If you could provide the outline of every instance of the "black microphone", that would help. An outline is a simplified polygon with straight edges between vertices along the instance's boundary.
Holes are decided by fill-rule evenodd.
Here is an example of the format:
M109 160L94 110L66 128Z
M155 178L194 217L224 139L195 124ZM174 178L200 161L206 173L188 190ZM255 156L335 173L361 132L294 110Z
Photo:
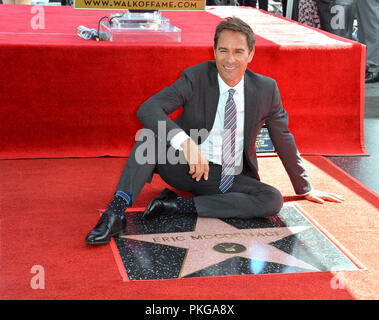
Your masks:
M79 26L77 29L78 35L86 40L93 39L97 41L102 40L106 41L110 39L111 37L109 33L108 32L100 31L98 34L98 31L94 29L90 29L86 27L82 26Z

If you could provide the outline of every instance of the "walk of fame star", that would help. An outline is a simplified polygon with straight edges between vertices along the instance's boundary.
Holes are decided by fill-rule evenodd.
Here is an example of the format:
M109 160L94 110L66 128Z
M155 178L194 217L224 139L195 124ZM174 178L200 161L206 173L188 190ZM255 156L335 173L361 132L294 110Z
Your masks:
M310 272L330 270L357 270L356 266L328 239L293 206L285 205L279 214L268 219L262 218L245 220L237 219L225 219L207 218L192 216L162 216L152 220L144 220L139 212L129 212L127 216L127 234L116 238L115 242L129 280L158 279L227 275L267 273Z
M123 238L188 249L179 277L183 277L210 266L218 263L235 256L277 263L308 269L314 271L318 271L318 269L298 259L271 245L270 243L305 230L311 228L311 226L306 226L271 228L256 228L240 230L218 219L205 218L198 217L194 232L185 232L161 234L151 234L129 235L122 236ZM234 252L233 244L243 246L246 250ZM215 247L224 244L230 248L223 251L215 250Z

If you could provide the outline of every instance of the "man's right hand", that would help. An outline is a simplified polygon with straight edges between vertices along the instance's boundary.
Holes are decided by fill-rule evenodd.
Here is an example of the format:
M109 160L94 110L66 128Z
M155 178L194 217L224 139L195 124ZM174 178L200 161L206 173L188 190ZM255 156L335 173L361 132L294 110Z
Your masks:
M189 166L189 173L196 181L200 181L202 177L206 180L208 180L209 170L209 166L208 161L206 157L200 150L193 140L189 138L182 143L181 146L183 150L184 155Z

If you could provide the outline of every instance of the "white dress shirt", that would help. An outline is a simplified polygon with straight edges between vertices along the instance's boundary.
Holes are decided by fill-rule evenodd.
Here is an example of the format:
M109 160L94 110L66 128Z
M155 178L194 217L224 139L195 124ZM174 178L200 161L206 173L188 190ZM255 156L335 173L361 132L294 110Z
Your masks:
M222 136L224 129L224 121L225 107L229 94L228 90L231 89L221 78L218 74L218 81L220 93L214 124L206 140L199 145L200 150L207 158L209 162L221 165L222 163ZM233 98L235 102L237 111L237 123L235 149L236 166L240 165L242 166L244 123L244 78L242 78L240 82L235 86L233 88L235 91ZM183 131L174 136L170 141L170 143L176 150L182 150L180 144L190 137Z

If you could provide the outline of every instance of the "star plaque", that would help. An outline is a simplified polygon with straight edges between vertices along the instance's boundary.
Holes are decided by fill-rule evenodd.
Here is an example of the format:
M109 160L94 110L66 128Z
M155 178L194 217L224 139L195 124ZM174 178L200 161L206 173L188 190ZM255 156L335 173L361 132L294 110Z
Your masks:
M295 206L285 205L279 214L269 218L243 219L227 219L205 218L189 215L178 215L162 216L149 220L143 219L141 212L127 212L127 231L125 235L114 239L128 278L132 280L162 279L211 276L274 273L313 272L331 270L358 270L357 266L308 220L301 213Z

